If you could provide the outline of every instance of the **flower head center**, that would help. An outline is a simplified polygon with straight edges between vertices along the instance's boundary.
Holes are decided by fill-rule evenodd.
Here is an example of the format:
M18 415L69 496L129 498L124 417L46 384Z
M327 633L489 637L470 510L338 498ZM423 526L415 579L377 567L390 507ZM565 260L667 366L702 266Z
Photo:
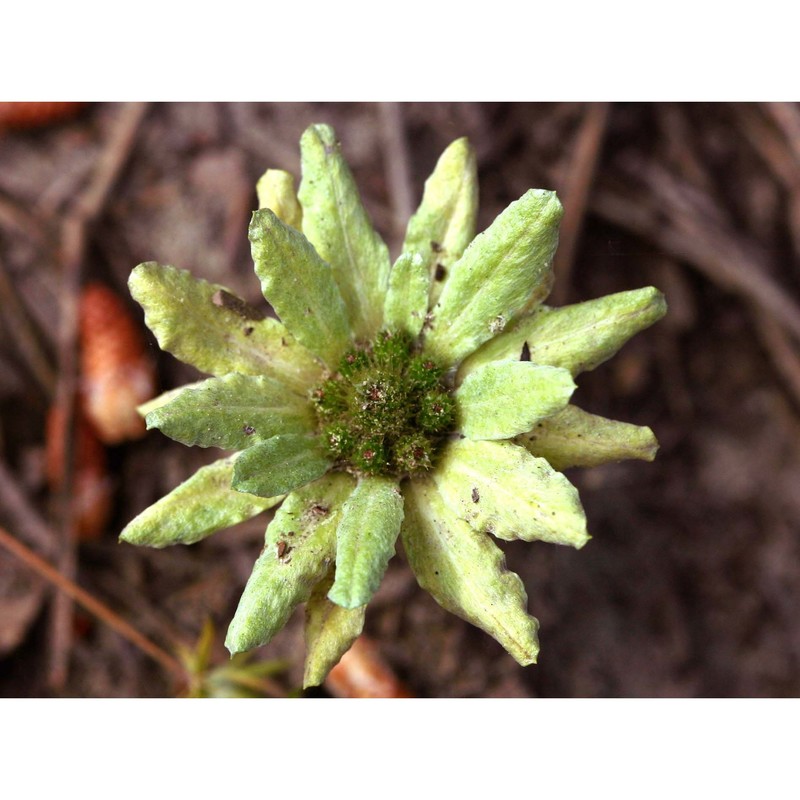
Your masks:
M443 369L428 357L415 352L413 339L405 333L381 332L373 343L357 347L344 355L336 373L312 391L311 397L316 408L321 435L330 455L339 467L354 474L387 475L397 476L422 473L431 469L436 455L446 435L452 430L455 416L454 400L442 381Z

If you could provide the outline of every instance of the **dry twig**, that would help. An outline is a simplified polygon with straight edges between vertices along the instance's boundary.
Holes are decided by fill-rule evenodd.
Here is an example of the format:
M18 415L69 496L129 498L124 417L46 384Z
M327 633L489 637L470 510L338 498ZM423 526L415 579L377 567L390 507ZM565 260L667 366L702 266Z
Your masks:
M646 183L646 191L632 185L613 186L606 184L597 190L591 208L599 216L650 240L674 257L685 261L722 286L739 294L753 307L758 330L774 364L783 377L796 400L800 403L800 359L788 339L787 333L800 343L800 307L769 274L766 253L750 241L735 233L722 217L717 206L709 196L661 169L653 165L636 169ZM751 131L752 138L764 147L760 134ZM764 158L777 159L775 151L764 152Z
M147 638L103 603L63 575L49 563L37 555L0 526L0 545L23 562L31 569L58 589L60 593L65 594L153 659L182 682L187 678L185 669L176 658Z
M64 483L59 499L61 522L61 552L58 559L58 568L67 579L75 576L76 558L71 509L73 448L72 433L77 377L76 371L77 307L81 271L86 253L90 227L102 211L108 196L130 154L138 127L146 111L146 104L133 103L122 106L91 181L68 214L62 226L61 314L58 349L59 376L56 391L56 400L65 421L65 440L63 450L65 462ZM53 688L60 688L65 682L71 635L72 606L69 595L59 594L55 599L51 621L49 679Z
M768 167L778 182L791 192L796 191L800 186L800 162L797 161L788 144L770 122L759 111L758 107L748 104L735 106L738 126L751 146Z
M800 356L795 350L782 328L777 324L766 314L755 311L754 316L758 333L775 367L784 380L795 401L797 407L800 408Z
M48 399L52 397L56 381L55 372L27 313L18 293L8 275L4 263L0 259L0 302L2 306L4 323L9 335L13 338L31 373Z
M795 253L800 256L800 108L794 103L765 103L760 105L766 115L783 135L779 136L766 122L763 127L770 131L769 146L770 153L763 152L765 145L758 141L753 142L767 162L778 181L784 185L789 196L788 220ZM779 157L772 156L772 153L780 153Z
M645 177L646 187L637 187L631 183L612 185L607 182L598 187L591 200L592 211L598 216L624 229L648 239L672 256L693 266L713 281L754 303L800 341L800 307L766 271L766 256L758 247L727 229L712 202L672 175L649 168L638 171Z
M556 280L551 297L552 304L561 305L566 301L569 292L571 272L586 213L588 200L609 118L610 103L592 103L587 106L562 189L562 198L565 210L559 232L559 247L556 254L554 268Z
M50 555L56 551L57 538L55 533L37 513L10 471L4 462L0 459L0 499L3 509L19 531L34 545L43 553Z
M762 103L761 107L782 131L795 155L795 159L800 163L800 106L796 103L776 102L778 103Z
M53 244L48 231L43 228L39 219L16 203L4 197L0 197L0 225L12 229L40 249L50 248Z
M685 113L677 104L656 104L654 108L662 139L664 140L668 160L673 163L690 183L705 190L710 190L712 182L708 173L696 151L692 136L693 131Z

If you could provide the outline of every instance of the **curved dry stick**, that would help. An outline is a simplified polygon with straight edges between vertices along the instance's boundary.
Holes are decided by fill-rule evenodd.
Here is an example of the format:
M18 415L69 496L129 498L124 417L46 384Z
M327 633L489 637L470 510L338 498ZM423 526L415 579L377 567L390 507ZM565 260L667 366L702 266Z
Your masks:
M0 545L19 559L35 572L114 630L182 681L187 680L187 672L176 658L150 640L99 600L60 573L50 564L35 553L0 526Z
M4 512L14 520L14 524L21 530L27 539L48 556L54 553L57 543L56 534L43 520L36 512L28 499L4 461L0 458L0 498Z
M647 238L672 256L685 261L711 279L726 288L743 296L777 321L800 342L800 308L764 270L759 268L759 259L744 252L727 237L719 236L712 247L709 243L709 227L700 217L694 224L686 218L671 214L676 210L666 197L636 191L629 186L623 191L605 185L594 192L590 203L593 214L626 230ZM653 205L654 199L660 201L659 207Z
M589 103L584 116L563 186L564 215L560 226L559 247L555 256L554 272L556 280L550 302L558 306L566 301L570 285L570 276L587 209L587 205L608 123L610 103Z
M62 260L60 318L58 345L58 379L55 399L65 421L62 451L64 455L63 486L58 499L61 520L61 551L58 558L59 571L68 577L75 575L77 563L73 530L71 495L72 491L74 438L72 434L77 382L77 309L80 278L87 247L88 235L91 225L103 210L106 200L131 152L138 128L147 110L147 105L140 102L122 105L88 187L71 208L62 225ZM68 656L71 640L71 603L66 595L56 595L52 610L50 629L50 653L48 673L51 686L58 688L65 682Z
M52 397L56 379L55 372L45 351L16 289L7 272L2 259L0 259L0 301L8 334L15 340L27 367L48 400Z

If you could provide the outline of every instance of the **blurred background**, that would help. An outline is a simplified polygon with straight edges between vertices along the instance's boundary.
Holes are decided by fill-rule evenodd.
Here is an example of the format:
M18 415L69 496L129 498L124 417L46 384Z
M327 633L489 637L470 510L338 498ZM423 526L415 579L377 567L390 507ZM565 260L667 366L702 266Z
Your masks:
M540 626L540 664L522 669L489 636L448 614L417 586L400 552L368 610L361 659L387 694L438 697L780 697L800 695L800 416L800 106L792 104L60 104L0 105L0 696L297 695L303 676L302 610L271 644L245 662L228 663L221 640L263 541L264 515L188 548L152 551L116 544L125 523L216 455L142 430L125 414L137 392L165 391L199 376L156 347L125 287L131 268L146 259L175 264L263 305L245 237L257 179L268 166L299 173L298 137L310 122L334 125L373 221L395 255L426 178L447 143L466 134L477 151L481 193L480 229L530 187L557 189L565 208L551 305L561 305L652 284L666 293L668 317L632 340L611 362L579 377L575 403L594 413L652 427L662 446L655 463L629 462L567 473L581 493L593 539L581 552L542 543L503 543L509 567L521 575ZM315 696L368 694L345 675L308 694Z

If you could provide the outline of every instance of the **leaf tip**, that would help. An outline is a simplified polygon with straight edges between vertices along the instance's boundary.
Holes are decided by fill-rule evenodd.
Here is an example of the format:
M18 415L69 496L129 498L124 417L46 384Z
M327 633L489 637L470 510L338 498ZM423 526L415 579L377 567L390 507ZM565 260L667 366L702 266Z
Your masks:
M660 444L653 431L649 426L642 426L636 429L640 434L641 445L639 449L638 459L649 462L654 461L660 448Z
M261 208L252 212L250 222L248 228L248 238L252 241L258 241L264 238L269 230L274 224L274 220L278 219L272 210L268 208Z
M653 320L654 322L664 317L668 310L668 305L665 294L655 287L646 287L651 290L652 294Z
M147 413L144 418L146 427L147 430L158 429L161 422L160 415L158 414L158 410L154 410Z
M132 297L139 303L139 297L146 288L145 284L153 272L159 268L158 262L153 261L143 262L132 269L127 282L128 289Z
M141 525L137 526L137 522L141 517L137 517L125 526L118 536L118 543L123 543L138 546L146 546L150 544L147 537L143 535Z
M225 640L224 645L232 658L239 654L251 649L243 639L242 633L234 628L235 623L235 619L231 623L228 629Z
M443 152L441 158L443 160L452 160L465 163L476 160L475 152L468 137L464 136L455 140L448 145Z
M304 140L308 140L313 138L318 140L324 144L333 145L337 143L335 131L333 127L326 123L313 123L306 128L302 135L301 140L301 147Z
M584 529L580 536L578 536L573 544L574 548L578 550L582 549L593 537Z
M343 586L335 582L328 593L327 597L330 601L339 606L346 609L351 610L367 605L369 601L369 597L364 598L361 593L355 591L350 587Z
M142 262L133 268L129 277L129 281L139 279L141 276L158 268L158 262L154 261L145 261L147 262Z
M309 669L308 664L304 673L302 686L303 690L320 686L323 682L327 674L320 675L318 671Z

